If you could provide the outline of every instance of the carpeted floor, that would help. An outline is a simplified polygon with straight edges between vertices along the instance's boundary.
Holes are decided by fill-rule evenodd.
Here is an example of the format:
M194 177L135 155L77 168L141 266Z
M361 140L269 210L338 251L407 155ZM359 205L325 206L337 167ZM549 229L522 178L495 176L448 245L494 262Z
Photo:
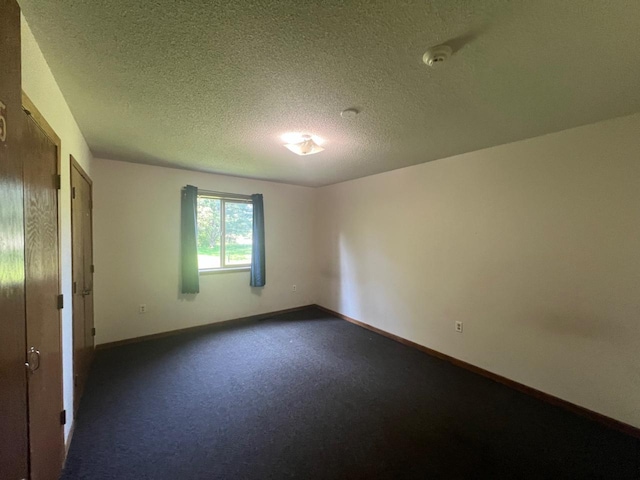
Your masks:
M519 393L501 385L316 310L310 309L271 318L98 351L79 412L63 479L173 479L349 479L575 478L640 479L640 441Z

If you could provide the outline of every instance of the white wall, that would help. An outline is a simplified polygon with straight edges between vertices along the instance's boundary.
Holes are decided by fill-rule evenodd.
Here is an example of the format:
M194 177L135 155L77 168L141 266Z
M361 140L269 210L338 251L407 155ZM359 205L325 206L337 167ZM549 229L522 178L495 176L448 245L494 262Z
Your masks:
M640 428L640 124L638 114L317 189L316 247L319 278L318 303L353 318L616 419ZM464 321L464 334L454 333L454 321Z
M94 177L95 317L98 344L310 304L315 301L314 264L310 247L313 241L313 189L282 184L107 160L96 159L93 166ZM180 190L188 183L203 189L242 194L260 193L264 194L266 259L266 287L253 289L249 287L249 271L200 275L200 292L196 297L179 295L180 247ZM138 304L147 304L147 314L138 314ZM295 283L297 291L291 292Z
M97 344L298 306L315 302L377 327L640 428L640 364L637 354L640 337L640 115L630 116L318 189L103 160L95 161L27 25L22 19L23 89L62 140L62 189L60 194L62 291L67 301L62 313L64 404L69 412L73 406L69 154L73 155L94 180L95 305ZM201 293L193 299L179 296L179 189L189 183L211 190L265 194L267 239L267 287L251 290L247 272L201 276ZM453 322L464 321L464 334L454 333ZM139 303L147 303L147 314L137 314Z
M60 233L60 251L62 292L65 298L65 306L62 312L63 387L64 407L68 412L73 412L73 367L72 362L73 348L72 325L72 307L71 230L70 193L70 167L69 154L73 156L90 175L92 155L38 46L23 16L21 23L22 61L22 88L61 140L61 168L62 186L59 197ZM71 427L71 420L65 425L65 439L67 438Z

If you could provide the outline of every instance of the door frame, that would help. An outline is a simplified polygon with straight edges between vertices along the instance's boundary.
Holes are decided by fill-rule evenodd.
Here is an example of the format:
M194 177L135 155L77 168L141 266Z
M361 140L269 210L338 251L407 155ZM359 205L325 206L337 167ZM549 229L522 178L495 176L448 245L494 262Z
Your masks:
M58 290L62 295L62 268L63 248L61 235L62 229L62 220L61 183L62 161L62 142L60 138L26 93L22 89L22 108L26 115L32 118L36 125L40 128L56 147L56 154L57 158L56 167L56 172L59 180L57 192L57 228L58 250L57 254L58 258ZM61 401L62 409L65 410L64 385L65 372L64 367L64 358L65 352L64 347L62 309L58 309L58 318L62 366L61 364L62 380L61 390L62 396ZM64 424L63 427L64 461L66 459L72 436L75 425L71 416L71 427L66 442L64 436ZM67 414L67 422L70 418ZM69 301L66 301L67 305L69 305Z
M74 245L73 234L73 228L74 224L73 219L73 170L74 168L89 185L90 189L90 204L93 205L93 183L90 177L82 167L75 159L73 155L69 155L69 183L70 187L69 191L70 203L71 231L71 261L72 283L75 281L74 276L74 253L77 246ZM80 398L76 398L77 393L75 379L76 373L75 342L76 328L75 311L72 314L72 339L73 361L72 373L74 385L73 418L75 418ZM93 263L93 209L90 207L91 217L91 230L90 239L92 255L92 265ZM95 303L92 312L91 324L95 327ZM70 301L73 307L74 295L72 292L72 297ZM94 340L94 350L95 348L95 338Z
M56 146L57 148L57 174L61 175L61 140L60 138L25 92L22 90L22 107L26 114L32 117L35 122Z

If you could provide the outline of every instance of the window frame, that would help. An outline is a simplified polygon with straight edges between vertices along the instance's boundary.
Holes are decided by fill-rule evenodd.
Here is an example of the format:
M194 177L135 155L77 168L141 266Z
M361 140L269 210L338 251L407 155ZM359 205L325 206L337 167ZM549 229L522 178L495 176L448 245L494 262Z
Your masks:
M251 263L245 264L237 264L229 266L225 265L226 241L226 203L241 203L254 205L250 195L245 195L211 191L199 190L197 196L196 202L201 198L213 199L221 201L220 216L220 267L216 268L209 268L201 269L198 264L198 270L199 274L212 274L245 271L251 270ZM198 226L198 219L196 214L196 223ZM251 244L253 247L253 235Z

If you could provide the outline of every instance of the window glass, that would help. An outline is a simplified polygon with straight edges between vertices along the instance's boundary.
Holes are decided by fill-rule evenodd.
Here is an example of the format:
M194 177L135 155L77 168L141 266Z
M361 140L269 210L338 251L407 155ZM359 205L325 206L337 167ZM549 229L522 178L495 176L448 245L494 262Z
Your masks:
M226 201L225 206L225 265L233 266L238 265L249 265L251 262L252 238L253 206L251 203L238 203Z
M208 270L249 266L251 262L252 238L253 206L250 201L211 197L199 194L197 204L198 242L198 261L200 270Z

